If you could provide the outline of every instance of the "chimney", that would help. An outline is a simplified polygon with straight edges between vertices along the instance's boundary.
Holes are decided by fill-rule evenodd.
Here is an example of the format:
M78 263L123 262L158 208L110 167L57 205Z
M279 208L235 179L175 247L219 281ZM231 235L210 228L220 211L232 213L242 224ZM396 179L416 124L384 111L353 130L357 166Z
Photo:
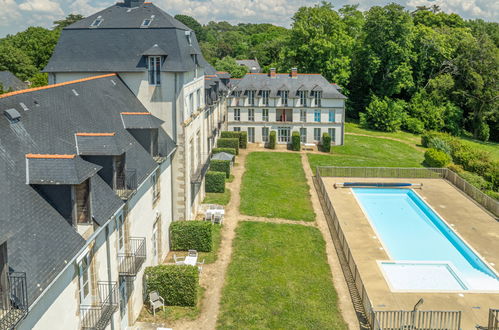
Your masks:
M292 68L291 71L291 78L296 79L298 75L297 68Z
M269 73L270 78L276 78L276 69L274 68L270 68L270 75Z
M145 0L124 0L125 7L127 7L131 8L139 6L143 4Z

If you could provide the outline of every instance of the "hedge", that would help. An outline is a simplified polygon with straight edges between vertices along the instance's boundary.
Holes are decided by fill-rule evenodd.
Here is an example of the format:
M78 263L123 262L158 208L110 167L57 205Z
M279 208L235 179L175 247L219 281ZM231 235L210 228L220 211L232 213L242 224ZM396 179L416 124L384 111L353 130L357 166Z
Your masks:
M276 131L271 131L269 137L268 148L271 149L275 149L276 147Z
M160 296L165 299L165 305L174 306L196 306L199 286L199 273L197 267L186 265L159 265L157 266L145 268L146 288L146 296L148 297L149 293L156 290Z
M204 252L210 252L212 249L212 223L205 221L175 221L170 225L171 237L171 250L179 251L184 251L192 249Z
M293 133L292 131L291 144L292 144L291 146L293 151L300 151L300 136L299 132L295 131Z
M247 132L243 131L223 131L222 130L220 138L235 138L239 139L239 148L246 149L247 147Z
M445 152L435 149L431 148L426 151L424 155L426 164L431 167L446 167L451 161L451 159L449 155L448 156Z
M211 160L209 170L211 171L218 172L222 172L226 173L226 178L229 178L230 176L230 163L232 163L228 160Z
M239 139L235 138L219 138L217 142L217 147L220 148L234 148L236 151L236 155L238 155L239 151Z
M209 171L206 173L205 188L205 192L210 192L221 193L225 192L225 182L226 174L225 172Z
M213 148L212 152L215 154L219 153L224 152L234 155L236 155L236 149L234 148Z
M322 150L325 152L330 152L331 148L331 138L327 132L324 132L322 136Z

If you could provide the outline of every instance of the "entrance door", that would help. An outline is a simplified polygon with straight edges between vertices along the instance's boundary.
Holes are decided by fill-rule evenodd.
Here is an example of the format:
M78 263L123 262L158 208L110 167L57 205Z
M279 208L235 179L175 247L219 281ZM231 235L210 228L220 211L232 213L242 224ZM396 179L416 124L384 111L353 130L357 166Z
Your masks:
M125 279L125 277L121 276L119 278L119 287L120 309L120 328L123 330L127 329L128 325L128 296L127 283Z
M279 127L278 130L278 142L281 143L289 143L290 141L290 128L288 127Z
M90 268L91 264L90 253L87 253L81 260L78 265L79 267L79 278L80 300L80 305L91 305L92 301L91 289Z

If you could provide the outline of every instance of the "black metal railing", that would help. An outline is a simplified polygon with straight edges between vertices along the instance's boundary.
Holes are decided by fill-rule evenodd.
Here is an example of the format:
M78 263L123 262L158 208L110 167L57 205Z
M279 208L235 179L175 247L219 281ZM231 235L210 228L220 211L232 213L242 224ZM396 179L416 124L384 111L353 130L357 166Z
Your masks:
M0 289L0 329L14 329L17 324L27 315L28 311L27 285L26 282L26 274L21 272L11 272L7 274L7 287L4 291Z
M116 176L116 192L121 198L126 199L130 197L137 188L138 184L137 183L137 178L136 169L126 169L121 173Z
M210 153L201 155L206 157L205 159L198 167L193 173L191 177L191 183L201 183L205 175L209 168L210 164L211 156L211 152Z
M81 328L87 330L98 330L105 329L109 323L115 311L117 311L119 303L118 288L117 282L98 281L97 300L94 305L80 305L80 312L82 325Z
M125 247L126 252L118 253L119 275L124 276L136 276L146 258L146 237L142 238L130 238L127 243Z
M499 309L489 309L489 315L488 326L488 330L499 330Z

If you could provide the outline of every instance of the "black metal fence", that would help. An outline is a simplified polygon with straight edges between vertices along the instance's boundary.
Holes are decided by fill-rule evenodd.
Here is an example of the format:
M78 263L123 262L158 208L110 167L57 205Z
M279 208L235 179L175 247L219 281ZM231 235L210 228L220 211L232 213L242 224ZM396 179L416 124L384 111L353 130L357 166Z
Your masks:
M5 294L7 295L6 299L1 299L0 304L0 329L14 329L17 324L27 315L28 311L27 285L26 282L26 274L21 272L11 272L7 274L7 288L4 292L0 292L0 294Z
M488 330L499 330L499 309L489 309L489 315L488 326Z
M116 176L116 191L121 198L128 198L136 190L138 186L137 179L137 169L125 169L123 173Z
M200 163L195 171L193 171L191 178L191 183L195 183L200 184L209 168L211 159L211 153L203 153L199 156L204 158L204 160Z
M401 168L379 167L324 167L320 166L315 170L323 177L349 177L372 178L439 178L444 179L451 183L460 190L497 217L499 217L499 202L484 193L469 183L454 172L446 168Z
M118 259L119 275L126 276L136 276L146 258L146 238L135 238L131 237L125 247L126 252L118 254Z
M97 301L92 305L81 305L80 310L82 325L82 329L89 330L102 330L106 328L115 312L117 311L119 303L118 288L117 282L113 282L99 281L97 291Z
M401 329L414 330L418 329L433 330L441 329L452 330L460 330L461 316L461 311L378 311L374 310L359 271L352 254L325 186L321 176L331 176L332 173L345 177L352 177L359 176L359 172L354 168L334 168L339 170L336 172L330 168L318 167L316 171L316 177L319 190L318 193L322 195L325 206L325 214L333 241L337 240L348 270L351 274L350 280L356 292L357 297L351 297L354 302L354 308L357 304L369 324L368 327L375 330L390 330ZM364 172L364 177L372 171L371 173L378 171L377 169L373 170L369 169ZM403 173L400 175L407 175L403 171L397 172L397 168L393 173ZM422 175L423 172L416 171L416 175ZM365 170L360 167L360 171ZM360 301L356 304L357 299Z

